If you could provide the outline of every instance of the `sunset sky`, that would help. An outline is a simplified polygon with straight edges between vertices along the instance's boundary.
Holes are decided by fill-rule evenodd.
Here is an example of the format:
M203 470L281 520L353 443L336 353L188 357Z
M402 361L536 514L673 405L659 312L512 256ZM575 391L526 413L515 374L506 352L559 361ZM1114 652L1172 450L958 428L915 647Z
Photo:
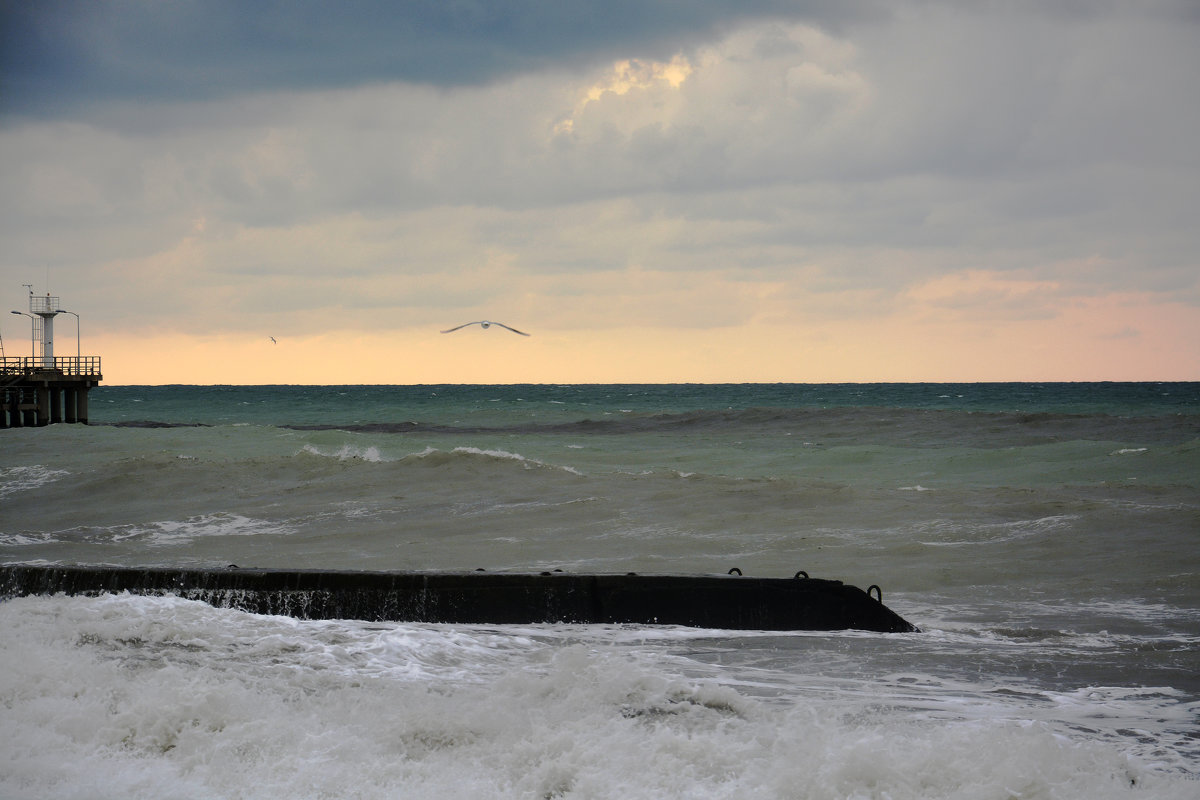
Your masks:
M790 381L1200 380L1200 4L1190 0L988 0L462 1L243 2L239 0L0 2L0 330L7 356L30 355L30 328L25 283L78 314L82 354L102 356L105 384ZM55 322L57 355L76 354L76 318L61 314ZM441 329L491 318L533 334L526 338L498 328Z

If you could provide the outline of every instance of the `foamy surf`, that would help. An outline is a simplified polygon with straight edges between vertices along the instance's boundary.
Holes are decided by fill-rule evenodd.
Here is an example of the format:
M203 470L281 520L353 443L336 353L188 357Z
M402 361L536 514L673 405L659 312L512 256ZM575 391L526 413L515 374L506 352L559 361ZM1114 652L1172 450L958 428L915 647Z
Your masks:
M374 463L378 463L388 460L384 458L377 446L357 446L345 444L333 449L322 448L312 444L304 444L300 452L323 457L331 458L339 461L360 460Z
M6 468L0 468L0 500L17 493L33 491L50 483L60 480L71 473L61 469L51 469L39 464L34 464L27 466L14 466Z
M414 454L409 458L441 466L456 463L468 463L507 462L519 465L526 470L541 469L552 469L578 475L582 474L572 466L552 464L513 452L497 449L489 449L470 446L459 446L447 451L432 447L428 447L418 453Z
M378 798L417 794L426 797L830 798L1086 797L1194 798L1195 785L1120 745L1073 735L1071 723L1054 719L1080 702L1105 715L1127 715L1141 700L1134 694L1050 698L1042 719L1015 719L1002 700L988 709L950 698L981 693L977 685L948 686L943 707L905 708L889 692L825 681L820 692L756 697L738 687L738 674L754 675L754 666L716 673L682 651L676 638L630 638L628 629L521 629L319 623L233 613L176 598L29 598L0 604L0 693L8 710L0 738L0 792L6 797L301 797Z

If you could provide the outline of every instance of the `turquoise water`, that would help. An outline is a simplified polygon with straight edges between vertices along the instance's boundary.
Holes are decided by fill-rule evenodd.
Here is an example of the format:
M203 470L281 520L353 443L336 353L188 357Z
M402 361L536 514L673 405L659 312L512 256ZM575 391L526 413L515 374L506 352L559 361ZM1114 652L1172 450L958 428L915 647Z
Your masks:
M529 385L308 386L101 386L92 392L91 417L93 423L144 420L178 423L334 424L413 421L437 423L490 420L500 423L526 417L548 422L624 413L678 413L702 409L791 408L795 409L871 407L962 411L1118 415L1200 414L1200 383L805 384Z

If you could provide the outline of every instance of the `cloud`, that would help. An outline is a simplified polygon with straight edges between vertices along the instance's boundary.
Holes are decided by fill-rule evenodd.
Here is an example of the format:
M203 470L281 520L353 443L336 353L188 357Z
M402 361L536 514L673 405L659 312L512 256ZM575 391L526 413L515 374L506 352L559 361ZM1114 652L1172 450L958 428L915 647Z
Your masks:
M659 84L669 89L677 90L694 71L687 59L680 54L676 54L669 62L644 61L636 59L625 59L614 63L610 74L582 93L572 112L553 126L554 135L569 135L575 132L576 119L584 112L588 105L604 99L607 94L622 96L634 92L653 91Z
M611 0L601 5L580 0L493 2L486 0L348 0L333 5L315 0L243 3L235 0L184 0L168 3L146 3L135 0L61 0L51 3L4 3L0 43L0 74L5 75L5 113L63 114L73 108L122 101L190 102L272 91L336 89L396 81L444 87L483 85L550 68L582 68L618 58L666 58L686 43L710 39L719 32L762 17L808 17L833 24L856 15L861 2L790 2L786 0L675 3L640 0Z

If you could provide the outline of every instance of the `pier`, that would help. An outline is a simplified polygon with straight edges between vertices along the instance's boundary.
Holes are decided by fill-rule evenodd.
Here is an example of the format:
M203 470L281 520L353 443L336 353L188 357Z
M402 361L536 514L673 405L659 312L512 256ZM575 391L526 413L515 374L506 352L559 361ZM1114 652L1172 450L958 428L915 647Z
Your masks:
M56 423L88 423L88 391L102 380L100 357L80 355L79 314L60 308L59 297L35 295L30 285L29 312L11 311L13 315L25 316L31 319L31 355L27 357L12 357L3 354L3 340L0 338L0 428L38 427ZM77 354L73 357L56 357L54 351L54 320L60 313L75 316Z
M54 423L88 423L88 391L99 384L102 378L100 360L98 356L52 358L49 367L43 357L6 357L0 358L0 429L7 428L44 426Z

